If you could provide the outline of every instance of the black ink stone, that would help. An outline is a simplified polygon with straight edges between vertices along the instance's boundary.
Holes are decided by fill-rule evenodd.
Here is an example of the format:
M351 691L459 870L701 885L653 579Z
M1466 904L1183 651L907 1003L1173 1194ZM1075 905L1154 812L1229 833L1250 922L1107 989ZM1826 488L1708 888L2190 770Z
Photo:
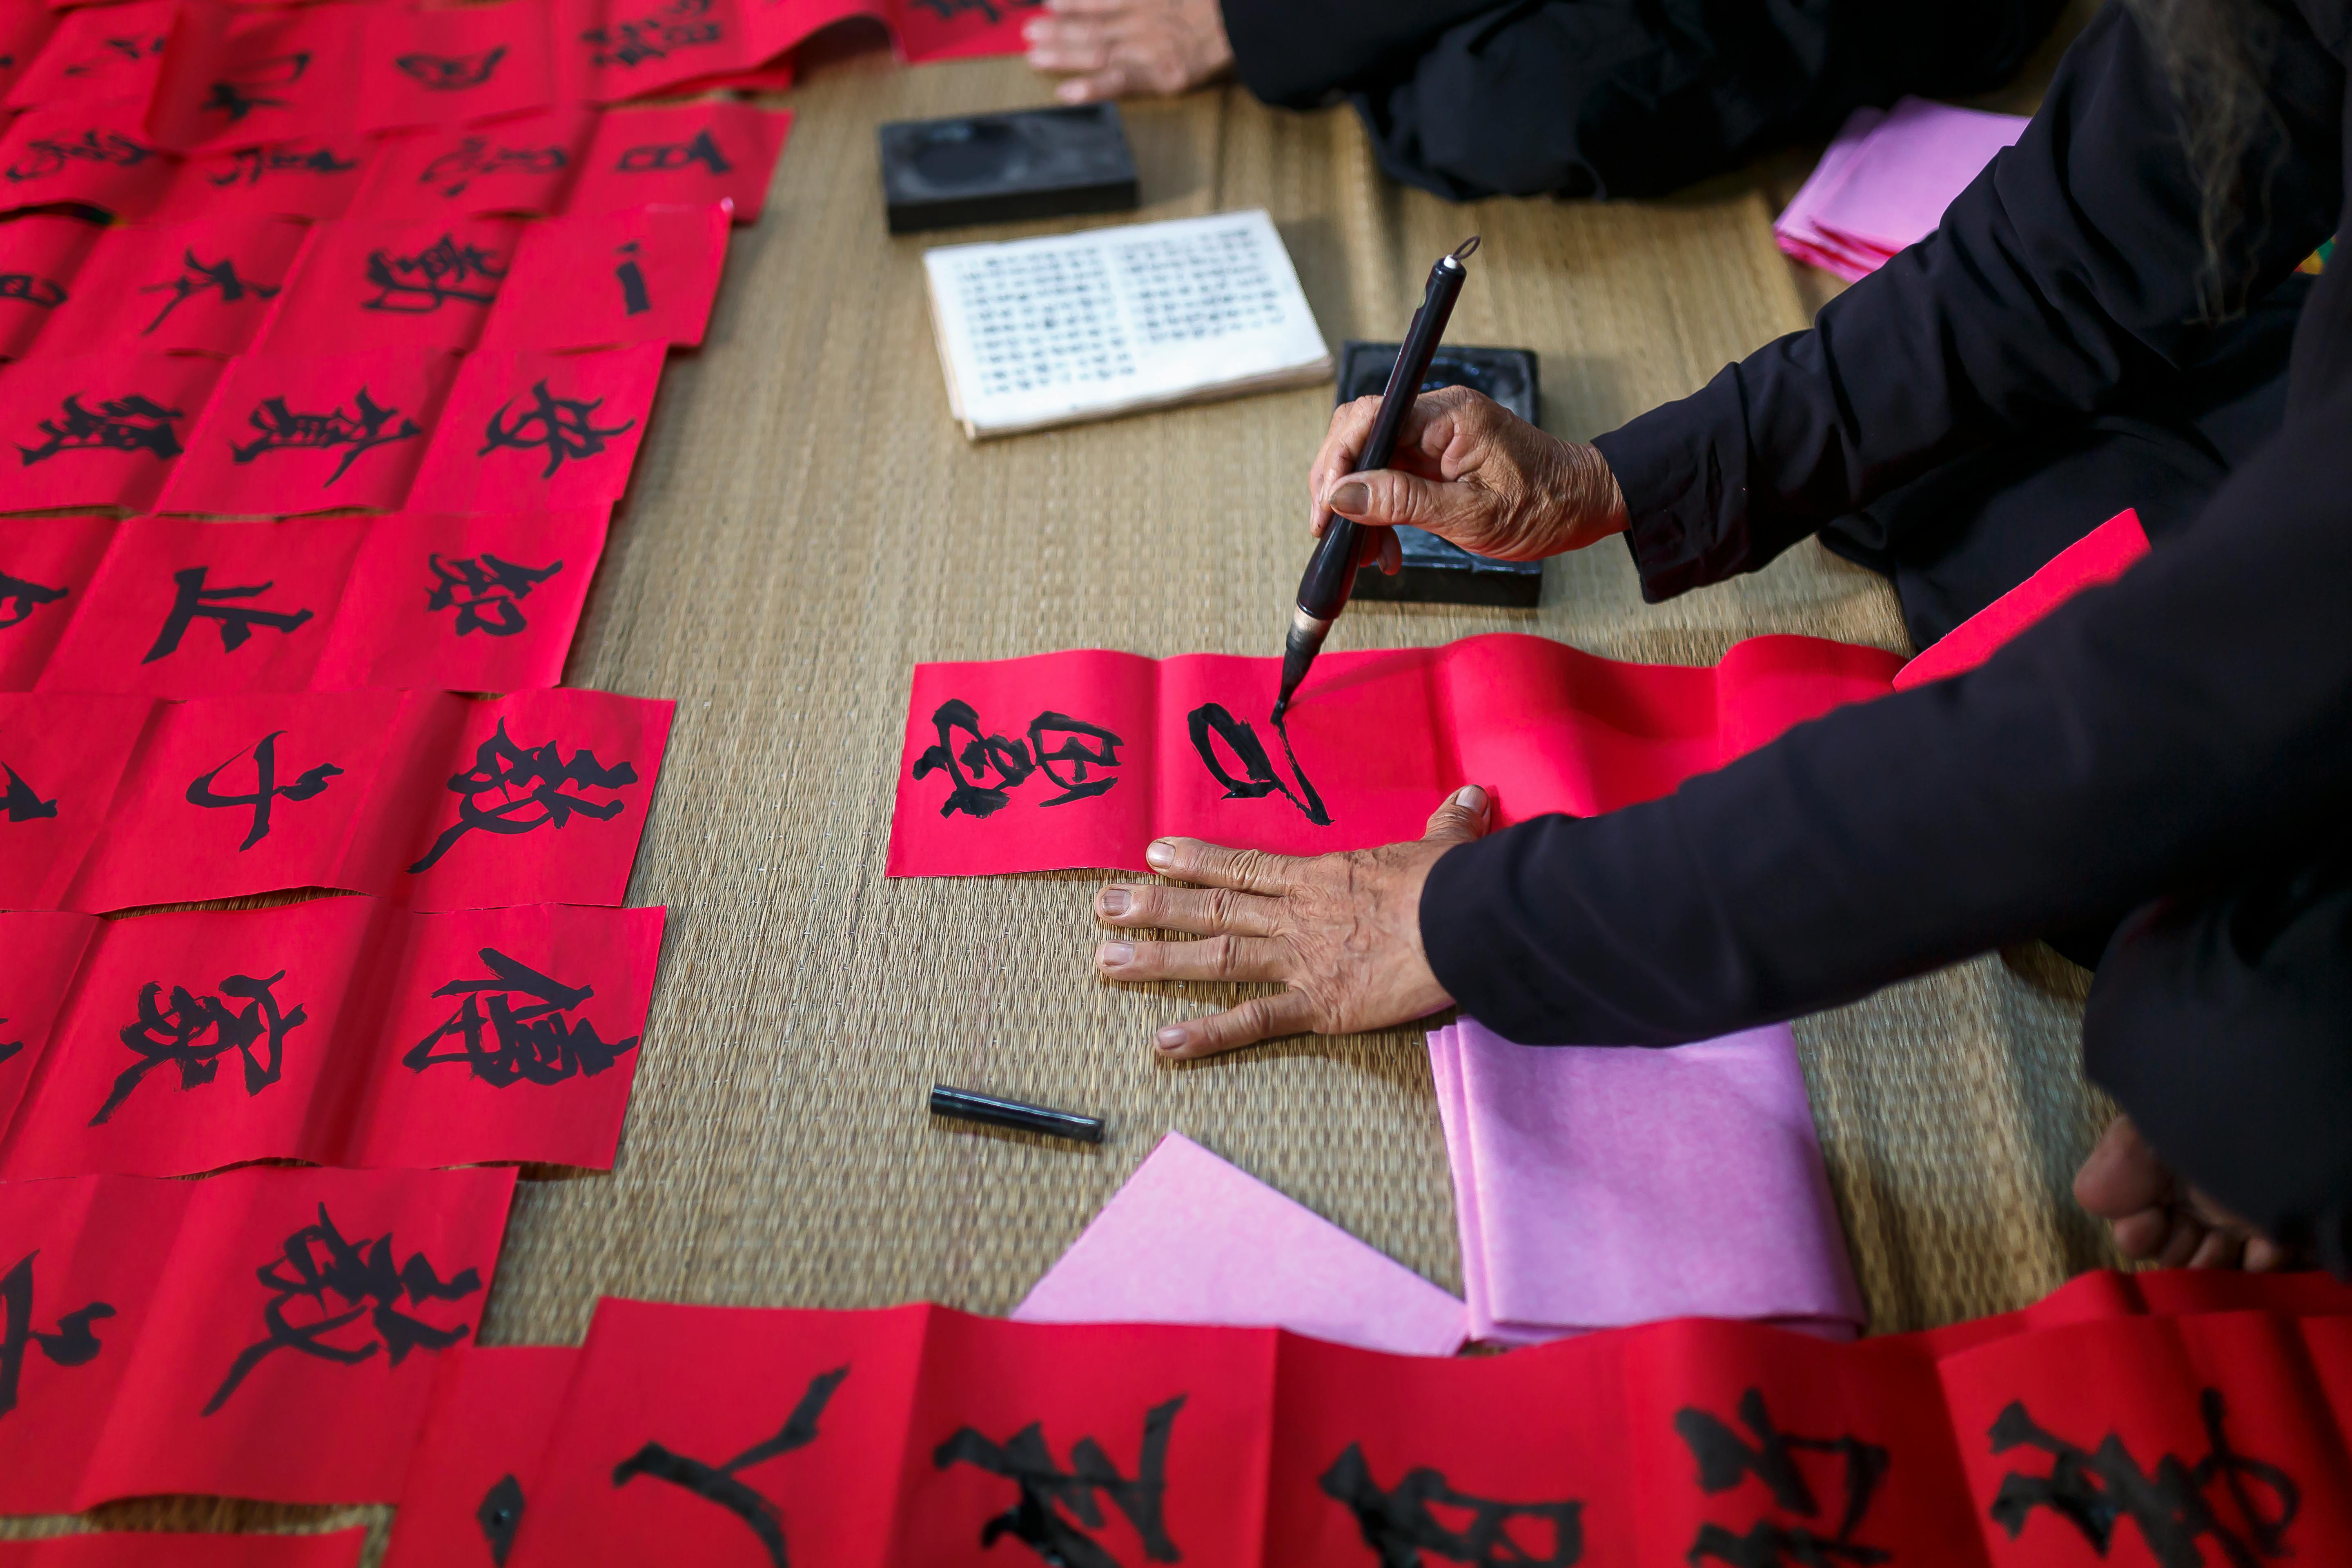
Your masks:
M1366 599L1533 608L1539 601L1542 575L1541 562L1507 563L1482 559L1423 530L1402 525L1395 530L1402 559L1402 571L1391 578L1374 566L1359 568L1352 596ZM1423 391L1461 384L1478 391L1529 424L1540 424L1538 358L1530 350L1444 345L1433 357ZM1343 345L1336 401L1340 404L1381 393L1398 355L1398 344L1349 340Z
M878 132L888 232L905 234L971 225L1134 209L1139 202L1137 173L1116 105L1101 104L883 124Z

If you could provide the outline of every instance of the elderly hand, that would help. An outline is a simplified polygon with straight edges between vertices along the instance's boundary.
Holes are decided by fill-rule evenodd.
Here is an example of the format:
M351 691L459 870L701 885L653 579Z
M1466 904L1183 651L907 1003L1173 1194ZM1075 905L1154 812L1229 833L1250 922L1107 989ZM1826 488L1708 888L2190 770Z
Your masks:
M1056 98L1067 104L1141 93L1173 94L1202 85L1228 68L1234 60L1218 0L1045 0L1045 13L1024 26L1028 62L1036 69L1081 73L1057 86Z
M1558 439L1518 418L1474 390L1453 386L1420 395L1405 421L1388 470L1352 471L1378 415L1379 397L1361 398L1339 407L1310 470L1310 529L1319 535L1325 508L1371 528L1360 556L1366 564L1394 557L1392 525L1417 525L1483 557L1522 562L1585 547L1628 527L1625 503L1607 463L1594 447Z
M1097 895L1097 916L1114 927L1170 929L1205 938L1189 942L1106 941L1096 952L1097 970L1108 979L1128 982L1178 980L1283 983L1281 994L1250 998L1222 1013L1161 1028L1157 1037L1158 1050L1171 1060L1209 1056L1274 1037L1301 1033L1346 1034L1383 1027L1428 1015L1452 1004L1425 961L1418 919L1421 892L1430 867L1452 847L1478 837L1486 827L1490 805L1485 789L1465 786L1436 809L1422 841L1302 859L1222 847L1186 838L1158 839L1146 851L1152 869L1199 888L1111 883Z

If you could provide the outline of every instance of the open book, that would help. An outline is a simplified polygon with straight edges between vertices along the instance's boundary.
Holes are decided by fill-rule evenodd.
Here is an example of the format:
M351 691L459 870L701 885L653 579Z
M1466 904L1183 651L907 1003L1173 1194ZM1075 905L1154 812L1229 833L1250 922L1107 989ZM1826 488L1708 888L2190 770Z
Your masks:
M929 299L952 411L971 440L1329 378L1333 363L1274 224L1264 211L1248 211L1019 241L940 247L924 256Z

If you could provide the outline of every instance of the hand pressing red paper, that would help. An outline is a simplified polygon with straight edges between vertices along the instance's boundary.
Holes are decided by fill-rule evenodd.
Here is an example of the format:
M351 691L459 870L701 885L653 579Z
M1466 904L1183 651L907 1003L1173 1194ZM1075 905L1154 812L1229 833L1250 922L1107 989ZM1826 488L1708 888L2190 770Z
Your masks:
M367 352L305 356L255 354L232 361L158 506L165 510L233 516L290 516L357 507L389 510L401 506L425 456L441 407L458 370L457 355L447 351L386 347Z
M73 292L37 346L40 354L92 354L131 345L147 353L194 352L224 356L243 353L253 342L276 305L308 233L303 224L273 218L232 216L163 226L119 226L107 231L82 265Z
M371 217L446 221L474 215L542 215L559 210L562 195L571 184L597 118L593 110L574 106L484 125L423 129L381 139L365 184L353 209Z
M1139 94L1175 94L1209 82L1230 69L1234 58L1218 0L1049 0L1022 26L1029 64L1039 70L1074 73L1056 86L1055 97L1065 103L1078 103Z
M261 353L310 355L381 349L468 349L474 344L511 266L521 225L510 220L457 218L424 221L361 219L320 225L314 229L257 349Z

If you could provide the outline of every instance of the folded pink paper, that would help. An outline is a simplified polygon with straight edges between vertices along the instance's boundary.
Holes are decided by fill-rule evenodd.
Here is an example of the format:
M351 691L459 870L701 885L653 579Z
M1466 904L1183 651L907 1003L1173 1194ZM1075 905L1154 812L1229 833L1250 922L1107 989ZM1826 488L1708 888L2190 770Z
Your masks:
M1465 1340L1464 1303L1318 1215L1177 1132L1171 1131L1010 1316L1029 1322L1160 1322L1283 1328L1335 1342L1405 1354L1450 1355Z
M1759 1321L1845 1337L1864 1320L1823 1168L1792 1038L1783 1025L1673 1049L1518 1047L1467 1018L1430 1034L1432 1061L1454 1182L1472 1337L1502 1343L1532 1343L1585 1331L1692 1315Z
M1961 109L1906 97L1878 119L1876 110L1858 110L1775 226L1783 249L1853 280L1935 231L1946 208L2003 148L2015 142L2027 122L2025 118Z

